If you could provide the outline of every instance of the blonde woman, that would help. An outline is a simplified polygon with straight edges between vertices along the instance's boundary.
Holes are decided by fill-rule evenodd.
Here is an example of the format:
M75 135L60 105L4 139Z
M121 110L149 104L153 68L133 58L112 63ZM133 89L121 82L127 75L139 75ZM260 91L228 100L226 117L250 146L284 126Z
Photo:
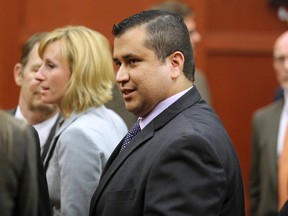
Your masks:
M15 119L7 113L0 111L0 192L0 216L37 216L38 190L36 177L37 173L36 147L34 136L32 131L26 123Z
M123 120L113 111L104 106L112 97L112 89L115 77L114 73L110 47L108 40L100 33L83 26L68 26L51 31L42 41L39 46L39 54L43 61L42 66L36 74L36 79L41 82L41 100L46 103L53 103L57 104L64 119L53 140L44 163L46 170L49 193L54 215L84 216L88 215L90 202L93 192L97 186L102 171L108 158L116 146L127 132L127 128Z

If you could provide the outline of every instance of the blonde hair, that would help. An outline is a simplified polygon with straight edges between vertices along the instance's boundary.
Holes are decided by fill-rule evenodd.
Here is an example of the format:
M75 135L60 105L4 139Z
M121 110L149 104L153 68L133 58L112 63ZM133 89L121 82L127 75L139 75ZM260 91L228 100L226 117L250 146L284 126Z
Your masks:
M107 39L100 33L83 26L68 26L56 29L48 34L41 42L39 46L39 54L42 59L45 50L48 45L56 41L61 41L61 55L66 61L67 59L71 72L71 77L66 91L60 105L61 112L66 116L70 115L72 111L76 111L78 113L86 110L91 107L97 107L108 102L108 101L112 99L112 89L115 79L110 45Z

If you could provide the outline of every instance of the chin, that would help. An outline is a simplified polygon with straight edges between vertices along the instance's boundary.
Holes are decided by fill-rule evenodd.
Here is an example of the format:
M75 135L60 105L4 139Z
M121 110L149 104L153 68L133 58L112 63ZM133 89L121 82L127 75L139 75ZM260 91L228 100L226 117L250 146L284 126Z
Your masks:
M54 102L50 100L45 99L47 100L43 99L42 99L42 103L46 105L53 104Z

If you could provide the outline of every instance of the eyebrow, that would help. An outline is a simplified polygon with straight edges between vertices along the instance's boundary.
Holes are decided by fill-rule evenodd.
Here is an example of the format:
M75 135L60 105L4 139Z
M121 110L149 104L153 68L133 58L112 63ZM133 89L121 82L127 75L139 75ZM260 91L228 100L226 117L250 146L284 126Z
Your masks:
M33 64L31 68L33 69L40 68L42 64Z
M135 55L133 54L129 54L122 56L122 59L127 60L133 58L139 58ZM113 58L114 63L115 62L120 60L117 58Z

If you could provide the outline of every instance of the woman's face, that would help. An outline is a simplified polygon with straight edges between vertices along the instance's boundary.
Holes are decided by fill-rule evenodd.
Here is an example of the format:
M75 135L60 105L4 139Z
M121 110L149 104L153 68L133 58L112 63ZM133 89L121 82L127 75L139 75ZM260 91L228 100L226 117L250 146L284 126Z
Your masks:
M41 93L41 100L46 103L55 103L60 105L61 101L62 100L67 89L68 85L71 75L69 64L67 59L63 58L61 54L61 41L55 41L48 45L47 46L44 51L42 61L43 59L43 63L39 70L36 74L36 79L40 81Z

